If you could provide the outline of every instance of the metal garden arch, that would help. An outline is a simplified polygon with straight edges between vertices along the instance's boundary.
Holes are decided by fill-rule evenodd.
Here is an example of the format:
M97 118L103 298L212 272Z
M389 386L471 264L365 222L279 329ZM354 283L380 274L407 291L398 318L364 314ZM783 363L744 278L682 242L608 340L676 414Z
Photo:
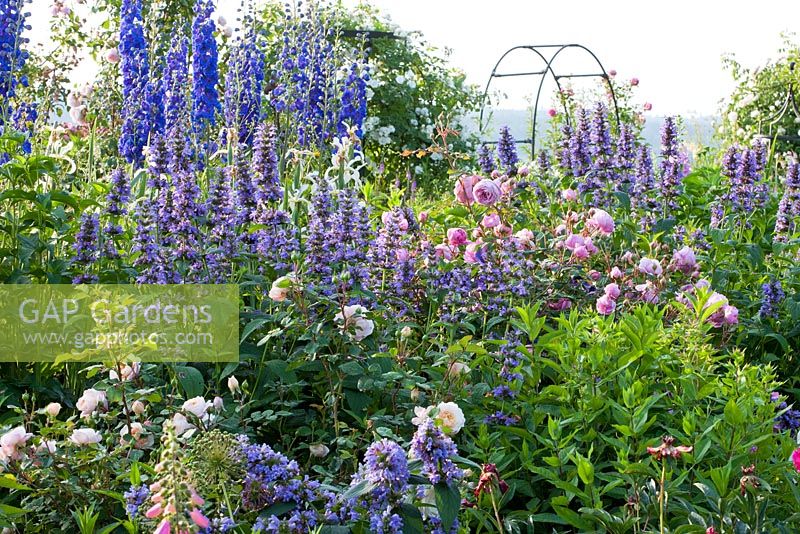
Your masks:
M548 74L553 78L559 91L562 90L561 79L568 78L598 77L603 79L608 86L614 107L614 114L618 127L620 123L618 106L614 88L606 71L601 62L593 52L583 45L573 43L571 44L528 45L518 45L507 50L496 63L491 73L484 89L479 119L479 127L482 132L485 126L484 119L489 90L494 79L498 78L522 76L540 76L533 111L532 126L530 138L517 140L516 143L530 143L532 158L535 149L538 106L544 82ZM555 61L562 52L569 49L578 49L590 55L599 68L600 72L560 74L554 69ZM542 70L521 72L502 73L497 70L508 55L518 50L526 50L532 52L543 66ZM567 124L571 124L570 117L565 104L564 109ZM487 141L482 144L496 144L496 141ZM553 52L551 56L545 57L547 52Z

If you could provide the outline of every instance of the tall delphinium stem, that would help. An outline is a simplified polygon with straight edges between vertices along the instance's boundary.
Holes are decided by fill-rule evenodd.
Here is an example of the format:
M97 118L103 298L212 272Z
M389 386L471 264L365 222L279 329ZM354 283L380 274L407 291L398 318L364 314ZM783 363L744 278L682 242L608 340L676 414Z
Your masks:
M121 8L120 37L119 49L121 58L121 67L123 78L123 103L122 107L123 121L122 132L119 144L120 154L129 162L139 167L143 160L143 151L151 132L152 111L151 106L148 50L143 29L141 0L123 0Z
M229 67L225 83L225 96L224 100L226 125L229 131L235 131L239 142L249 146L252 142L254 132L261 119L261 99L264 76L265 62L263 53L260 49L252 19L246 17L243 23L246 27L244 36L239 38L231 53L229 60Z
M215 25L211 17L214 10L214 4L212 0L197 0L195 7L195 16L192 26L192 123L198 138L202 139L207 131L215 125L216 115L221 109L217 87L219 81L217 44L214 35Z
M0 133L2 133L5 124L11 119L13 112L11 100L15 95L17 85L27 86L27 79L21 72L29 55L22 46L30 40L23 36L23 31L31 28L25 24L29 13L24 11L27 0L0 0Z

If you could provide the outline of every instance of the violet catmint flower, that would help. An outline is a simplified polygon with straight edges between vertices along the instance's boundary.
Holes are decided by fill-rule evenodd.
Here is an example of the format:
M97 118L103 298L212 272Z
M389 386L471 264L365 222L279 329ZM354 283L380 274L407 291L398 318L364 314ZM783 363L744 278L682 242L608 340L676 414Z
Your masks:
M413 457L422 461L422 472L434 485L441 482L450 483L460 480L463 476L462 470L457 467L452 459L457 453L456 445L435 423L431 418L419 425L412 439L411 446L411 453Z
M130 185L125 171L121 168L117 168L112 173L110 179L110 189L106 198L107 204L106 213L113 215L123 215L127 213L127 209L126 205L130 198Z
M99 255L98 246L100 237L99 234L99 215L86 212L81 215L79 229L75 237L74 249L76 254L73 260L74 264L80 268L87 270L99 259ZM83 272L73 277L72 284L83 284L97 282L98 276Z
M797 220L800 215L800 165L797 160L791 158L788 162L784 184L784 193L779 204L777 213L773 240L777 242L786 242L797 230Z
M679 150L679 136L677 123L673 117L667 117L661 129L661 159L659 163L658 188L661 204L661 213L664 218L677 207L677 198L680 194L682 182L687 173L686 166L686 156Z
M494 149L490 146L486 144L482 144L479 148L478 153L478 163L481 170L484 174L489 175L495 170L494 155Z
M139 509L144 503L150 495L150 491L146 483L138 486L131 486L123 495L126 502L126 512L129 518L134 518L137 514Z
M263 124L256 128L253 144L252 171L252 181L254 189L254 200L258 203L273 203L282 200L282 191L279 174L278 159L276 148L276 131L274 127Z
M778 309L785 296L782 286L781 281L770 281L762 285L762 301L759 313L759 317L764 318L776 318L778 315Z
M500 134L497 146L498 159L503 171L510 176L516 175L518 158L515 140L510 131L507 125L500 128Z

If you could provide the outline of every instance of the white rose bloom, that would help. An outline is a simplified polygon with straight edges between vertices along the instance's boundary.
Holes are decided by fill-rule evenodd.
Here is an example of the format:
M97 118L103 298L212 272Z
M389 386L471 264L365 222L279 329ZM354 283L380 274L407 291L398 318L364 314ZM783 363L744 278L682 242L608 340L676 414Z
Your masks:
M211 403L207 401L201 396L196 397L188 400L183 403L182 408L185 411L191 413L197 417L201 418L205 415L208 410L212 405Z
M350 305L343 308L344 316L340 310L335 316L335 322L340 323L343 330L348 330L351 326L353 329L353 337L356 341L360 341L369 336L374 330L374 322L364 317L367 311L363 306L357 305Z
M463 427L465 423L465 418L463 412L457 404L453 402L444 402L437 405L438 412L436 416L436 421L446 432L455 434L459 432Z
M239 390L240 387L238 379L233 375L232 375L228 378L227 383L227 385L232 394Z
M83 446L94 444L102 441L102 435L97 431L90 428L83 428L74 430L69 440L76 445Z
M77 409L81 411L81 418L90 417L95 411L107 409L108 405L105 392L91 388L84 391L83 395L79 398L76 404Z
M180 436L189 430L195 428L194 424L189 423L187 419L184 415L180 413L175 413L172 420L175 430L177 436Z
M26 432L24 426L19 426L12 429L1 436L0 437L0 446L7 455L13 456L17 449L23 447L27 441L33 434Z
M40 444L36 448L37 452L48 452L51 454L55 454L57 450L57 442L54 440L42 440Z
M327 456L330 451L326 445L322 444L313 444L309 446L310 454L315 457L320 458Z
M429 419L430 419L429 414L433 409L433 406L429 406L425 408L418 406L414 408L415 417L413 417L411 421L414 425L418 426L422 424Z
M49 416L53 418L57 417L61 410L62 406L57 402L53 402L48 404L45 408L45 412Z

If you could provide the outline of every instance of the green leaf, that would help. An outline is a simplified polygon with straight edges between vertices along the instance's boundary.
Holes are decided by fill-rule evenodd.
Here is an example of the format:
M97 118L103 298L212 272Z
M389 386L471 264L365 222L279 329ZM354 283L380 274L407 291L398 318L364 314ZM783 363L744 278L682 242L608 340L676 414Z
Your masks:
M27 491L33 491L30 487L17 482L15 477L11 474L5 474L0 477L0 488L5 488L14 490Z
M457 518L460 507L461 499L458 489L445 483L439 483L434 486L435 498L440 517L443 524L442 527L445 532L449 532L453 524Z
M364 369L358 362L354 361L348 361L338 367L344 373L350 376L362 376L366 374Z
M187 399L199 396L203 394L205 388L204 379L201 372L196 368L188 366L175 366L175 372L180 385L184 392Z
M425 534L421 512L417 508L412 505L407 503L400 504L400 514L403 520L403 534Z
M743 424L745 419L743 413L736 403L735 399L730 399L727 403L724 409L724 417L726 422L732 426L737 427Z

